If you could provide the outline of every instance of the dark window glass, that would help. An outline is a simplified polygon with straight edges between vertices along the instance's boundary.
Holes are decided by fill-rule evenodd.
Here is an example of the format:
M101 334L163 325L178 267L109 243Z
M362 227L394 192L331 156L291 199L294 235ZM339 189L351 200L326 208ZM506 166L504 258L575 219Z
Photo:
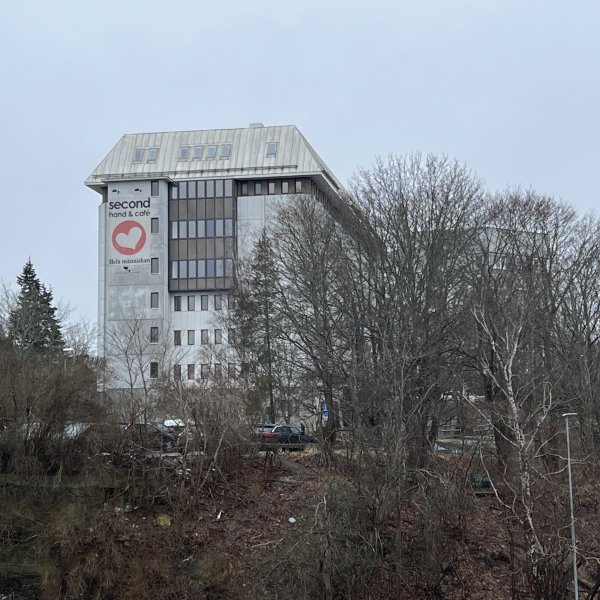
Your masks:
M190 148L187 146L184 146L180 147L179 155L179 159L181 160L185 160L189 158L190 152Z
M230 377L234 377L236 373L235 363L228 363L228 376Z
M187 367L187 376L188 380L194 380L195 378L195 365L193 364L188 364Z
M255 182L254 187L254 191L255 195L261 195L262 193L262 186L261 182Z
M216 157L217 151L217 146L215 145L208 145L206 151L206 158L209 159L213 159Z
M159 231L159 218L154 217L156 218L151 218L151 233L155 234L160 232Z
M213 259L207 259L206 262L206 276L207 278L211 278L215 276L215 260Z
M176 346L180 346L181 344L181 330L174 330L174 345Z
M208 345L209 343L209 334L207 329L202 329L201 332L201 345Z
M222 296L219 294L215 294L214 297L214 309L217 310L222 310L223 306L222 305Z
M201 378L204 379L208 379L210 376L210 365L208 364L201 364Z
M181 296L174 296L174 311L176 312L180 312L181 310Z
M208 295L201 295L201 310L205 311L208 310Z
M202 158L202 154L203 148L202 146L194 146L193 151L193 158L197 160Z
M154 379L158 378L158 362L151 362L150 365L150 378Z
M188 345L194 345L195 343L195 330L188 330L187 337L187 341Z
M232 180L225 180L224 185L224 196L227 197L232 197L233 193L233 184Z
M151 181L151 196L153 196L154 197L159 195L159 182L157 181Z
M275 194L275 183L274 181L270 181L269 183L268 181L268 194Z
M206 236L207 238L211 238L215 237L215 221L213 220L207 220L206 223Z
M150 297L151 295L150 302L150 307L153 308L158 308L159 306L159 296L158 292L151 292Z
M223 158L229 158L230 156L231 149L231 145L229 144L225 144L220 147L220 157Z
M214 378L219 379L222 377L222 368L221 364L218 363L214 365Z
M193 295L188 295L187 298L187 310L190 311L195 311L195 296Z
M155 274L158 273L159 273L159 259L157 258L151 258L151 273Z
M180 364L176 364L175 366L174 364L174 370L173 372L175 381L176 380L181 380L181 366Z
M289 193L289 182L287 181L283 181L281 182L282 190L282 194L286 194Z
M242 182L241 185L241 190L240 192L242 196L247 196L249 192L248 191L248 182Z
M220 329L215 329L214 332L215 340L215 344L222 344L222 330Z
M150 330L150 343L155 344L157 344L159 340L159 328L157 327L151 327Z

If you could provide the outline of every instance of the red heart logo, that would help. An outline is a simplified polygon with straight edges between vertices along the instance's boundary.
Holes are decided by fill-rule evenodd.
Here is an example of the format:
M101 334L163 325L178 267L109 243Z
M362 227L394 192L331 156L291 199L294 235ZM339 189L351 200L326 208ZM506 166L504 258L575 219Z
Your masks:
M146 240L146 232L144 228L139 222L131 220L126 220L118 224L114 229L112 235L112 243L115 250L121 254L128 255L132 255L137 253L144 247Z

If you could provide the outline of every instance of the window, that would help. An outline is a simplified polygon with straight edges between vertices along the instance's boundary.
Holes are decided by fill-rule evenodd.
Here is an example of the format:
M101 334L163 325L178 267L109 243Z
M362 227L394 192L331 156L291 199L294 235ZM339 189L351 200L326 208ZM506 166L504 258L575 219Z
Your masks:
M174 199L178 199L178 192L179 192L177 184L173 184L170 189L171 189L171 198Z
M188 277L187 272L187 261L185 260L180 260L179 263L179 277L182 278L186 278Z
M233 184L232 180L225 180L224 185L224 196L227 197L232 197L233 193Z
M201 310L204 311L208 310L208 295L201 295L200 300L201 298Z
M154 379L158 378L158 362L150 362L150 378Z
M174 311L176 312L180 312L181 310L181 296L174 296Z
M215 145L209 145L208 147L207 145L207 150L206 155L207 159L213 159L216 157L217 151L217 146Z
M295 193L302 193L302 181L300 180L296 180L295 183Z
M178 239L178 223L177 221L173 221L171 224L171 238L174 239Z
M151 258L151 273L155 274L158 273L159 273L159 259L157 258Z
M144 153L144 149L140 148L136 148L134 151L133 161L135 162L139 162L143 160Z
M159 328L157 327L151 327L150 330L150 343L153 344L157 344L159 340Z
M174 364L174 370L173 372L175 381L176 380L181 380L181 373L182 373L180 364L176 364L175 366Z
M219 198L224 196L223 195L223 180L216 180L215 183L215 196Z
M179 221L179 238L181 239L185 239L188 237L187 232L187 221Z
M193 364L188 364L187 367L187 379L190 380L194 380L195 378L195 365Z
M209 333L207 329L202 329L201 332L201 345L208 345L209 343Z
M171 278L173 279L177 279L178 277L178 261L173 261L171 264Z
M210 375L210 365L208 364L201 364L201 378L204 379L208 379Z
M155 234L159 233L159 218L151 218L151 233Z
M233 219L225 219L224 222L224 235L228 237L234 236L233 235Z
M228 363L228 376L230 377L234 377L236 373L236 368L235 363Z
M213 198L215 195L215 181L213 180L210 180L206 181L206 197L209 198Z
M201 220L197 221L197 237L200 238L205 238L206 236L206 221L204 220Z
M220 329L215 329L214 332L215 340L215 344L219 344L219 345L223 343L222 334L222 330Z
M233 259L229 258L225 259L225 276L228 277L232 277L233 275Z
M188 224L188 237L191 238L196 238L196 221L189 221Z
M229 294L228 297L228 309L231 310L235 309L235 299L236 301L235 295L231 294Z
M203 151L203 147L201 146L194 146L193 151L193 158L197 160L198 160L202 158Z
M289 182L287 181L282 181L281 184L282 188L281 190L282 194L286 194L289 193Z
M187 146L184 146L180 147L179 155L179 159L182 160L186 160L189 158L190 152L190 148Z
M187 310L190 311L195 311L195 296L193 295L188 295L187 298Z
M222 310L222 296L219 294L215 294L214 299L214 309L217 310Z
M269 181L268 184L268 194L273 195L271 194L275 194L275 182L273 181Z
M215 224L215 237L223 237L224 229L224 220L222 219L216 219Z
M231 146L230 144L225 144L220 147L220 158L230 158Z
M174 330L174 345L177 346L181 346L181 330Z
M206 224L206 236L207 238L211 238L215 237L215 221L211 219L205 222Z
M275 142L268 142L266 146L266 156L268 157L272 157L276 156L277 150L277 143Z
M191 278L196 278L197 276L197 264L196 260L192 260L188 261L188 277Z
M214 277L215 275L215 260L213 259L207 259L206 262L206 274L205 272L206 277Z
M197 277L200 278L205 278L206 276L206 261L205 259L201 259L197 261Z
M187 335L187 341L188 345L194 345L195 343L195 330L188 330Z
M254 191L255 195L261 195L262 193L262 186L261 182L255 182L254 185Z
M223 277L224 275L224 260L222 259L216 259L215 262L215 276L218 277Z
M159 306L159 293L157 292L151 292L150 297L150 308L155 308L156 310Z
M157 181L151 181L151 196L156 197L154 196L159 196L159 182ZM149 152L152 150L151 148Z
M214 365L214 378L216 379L220 379L222 376L222 369L221 364L218 363Z
M247 196L249 192L248 191L248 182L243 182L241 183L241 187L240 194L243 196Z

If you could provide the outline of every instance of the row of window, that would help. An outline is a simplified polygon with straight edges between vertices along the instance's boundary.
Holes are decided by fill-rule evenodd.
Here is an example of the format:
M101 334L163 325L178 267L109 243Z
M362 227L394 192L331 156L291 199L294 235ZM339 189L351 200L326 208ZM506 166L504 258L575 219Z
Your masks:
M231 294L226 295L222 294L215 294L211 296L213 299L212 306L214 310L223 310L226 301L228 309L235 309L235 296ZM200 310L204 311L209 309L209 300L210 296L207 294L202 294L200 297ZM187 295L187 310L191 312L196 310L196 296L192 295ZM182 296L174 296L174 312L182 312Z
M202 219L204 220L180 221L171 221L171 239L186 239L224 237L230 237L234 235L234 223L233 219Z
M269 181L265 182L259 181L249 182L245 181L240 183L239 192L241 196L270 194L268 195L279 194L286 194L291 193L290 181L286 180L279 181ZM299 180L294 180L294 193L301 194L303 189L303 181L298 179Z
M236 363L228 363L225 366L218 363L213 365L209 364L200 364L200 379L209 379L212 375L215 379L219 379L225 376L232 377L236 375ZM186 375L188 380L196 380L196 364L186 364ZM150 378L155 379L159 377L159 362L150 362ZM173 376L175 380L183 380L183 374L182 365L176 364L173 369Z
M171 199L185 199L220 198L229 198L233 196L233 180L229 179L219 179L215 180L208 180L186 181L179 182L171 187Z
M220 345L224 343L223 329L215 329L212 337L208 329L200 329L200 345L211 345L211 336L215 345ZM196 342L196 330L187 330L187 345L193 346ZM182 330L174 330L173 342L175 346L182 346ZM158 327L151 327L150 342L153 343L158 343L159 339ZM233 330L228 330L227 334L227 338L231 343L234 335Z
M184 260L171 261L171 278L174 279L199 278L197 279L220 277L233 277L233 259L229 258L214 259Z
M200 160L204 158L208 160L215 159L217 156L221 159L229 159L231 152L231 144L222 144L218 146L213 144L204 146L200 145L190 146L181 146L179 150L179 160Z

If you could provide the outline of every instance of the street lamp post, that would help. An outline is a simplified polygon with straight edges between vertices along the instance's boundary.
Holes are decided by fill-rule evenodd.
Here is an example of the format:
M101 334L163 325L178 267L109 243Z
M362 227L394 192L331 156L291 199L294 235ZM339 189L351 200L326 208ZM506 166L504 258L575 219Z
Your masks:
M575 525L573 501L573 489L572 480L571 457L570 447L569 426L569 417L573 417L577 415L577 413L565 413L561 416L565 419L567 453L567 464L569 487L570 511L572 547L573 561L573 574L574 596L575 600L579 600L577 564L576 535L575 532Z

